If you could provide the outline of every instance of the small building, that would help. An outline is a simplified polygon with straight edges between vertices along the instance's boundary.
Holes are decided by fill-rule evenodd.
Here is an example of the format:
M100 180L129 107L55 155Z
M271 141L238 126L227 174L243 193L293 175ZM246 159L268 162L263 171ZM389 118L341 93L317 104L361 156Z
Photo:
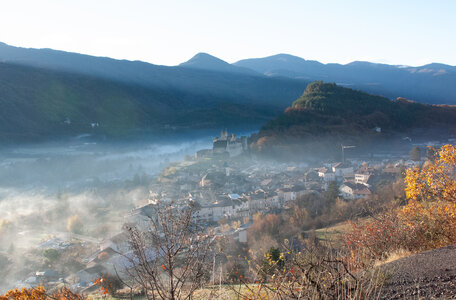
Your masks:
M357 184L353 183L345 182L339 188L340 195L345 199L352 200L361 199L359 198L364 198L372 194L371 190L365 185L363 184Z
M372 175L368 173L356 173L355 176L355 183L360 184L367 182Z
M247 229L242 229L238 231L238 239L240 243L247 243L248 239L247 241Z
M339 162L332 167L332 171L334 172L335 177L342 178L345 176L349 175L354 173L353 167L350 163L346 162Z
M278 196L282 203L286 203L287 202L296 200L296 192L291 188L281 188L276 190Z
M106 273L106 268L99 264L96 265L82 270L76 273L76 275L78 282L81 286L90 285L94 282L95 279L100 277L104 274Z
M326 182L334 181L336 180L335 173L328 169L329 168L324 167L319 169L318 170L318 176L324 180Z
M47 269L43 271L37 271L35 274L36 280L41 283L45 283L58 280L59 276L58 272L54 270L50 269Z
M124 253L130 250L129 237L129 236L126 232L122 231L122 232L116 234L110 238L102 241L100 244L100 249L101 251L105 249L109 248L119 253Z
M362 165L355 173L355 183L360 184L368 184L368 181L370 181L373 175L378 174L377 170L375 168L367 166L368 165Z
M150 219L154 214L155 210L154 209L154 203L151 203L147 204L132 210L131 212L124 216L124 224L130 227L136 227L140 230L144 231L148 229L150 225Z
M238 241L241 243L247 243L248 239L247 240L248 236L247 237L248 232L247 230L252 224L252 222L249 222L249 223L241 225L236 231L238 234Z
M47 249L64 250L71 246L71 244L70 242L62 241L61 239L57 238L52 238L40 244L37 248L38 249L42 250Z

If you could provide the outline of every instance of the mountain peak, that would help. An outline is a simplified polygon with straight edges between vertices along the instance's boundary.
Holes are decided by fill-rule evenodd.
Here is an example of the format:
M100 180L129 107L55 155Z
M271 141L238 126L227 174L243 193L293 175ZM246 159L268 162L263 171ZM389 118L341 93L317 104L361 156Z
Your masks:
M201 52L193 56L192 58L185 62L180 64L179 66L186 67L198 68L209 69L226 66L230 64L218 58L207 53Z
M257 74L253 71L245 68L235 66L228 63L216 57L204 52L200 52L187 61L178 65L181 67L207 70L214 71L237 73Z
M305 59L294 55L284 53L280 53L275 55L273 55L266 58L290 62L299 62L306 61Z

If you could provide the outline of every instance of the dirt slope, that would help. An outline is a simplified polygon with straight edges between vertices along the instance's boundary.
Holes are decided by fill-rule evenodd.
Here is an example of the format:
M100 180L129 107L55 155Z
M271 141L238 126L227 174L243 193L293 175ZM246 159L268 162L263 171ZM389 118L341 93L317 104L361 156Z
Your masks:
M388 278L383 289L381 299L456 299L456 245L453 245L433 250L427 251L400 259L384 265L382 270Z

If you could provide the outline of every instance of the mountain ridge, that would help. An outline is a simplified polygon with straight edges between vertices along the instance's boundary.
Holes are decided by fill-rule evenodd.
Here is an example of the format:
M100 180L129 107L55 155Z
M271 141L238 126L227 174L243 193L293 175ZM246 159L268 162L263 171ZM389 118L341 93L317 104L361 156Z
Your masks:
M220 72L210 70L179 67L172 67L155 65L139 61L118 60L102 57L94 57L89 55L53 50L45 51L38 49L30 49L15 47L6 45L0 48L0 61L8 62L58 71L62 71L97 77L156 89L169 90L179 94L183 97L187 94L196 95L200 94L203 98L210 94L214 100L221 99L228 101L247 103L268 103L268 105L274 105L279 109L285 108L304 89L308 82L300 80L277 78L269 78L259 74L255 76L248 74ZM194 102L195 97L191 97Z
M248 59L238 61L233 65L249 68L271 77L278 76L311 80L323 80L327 82L342 83L367 92L382 95L391 98L403 97L415 99L420 102L434 104L456 104L456 66L447 65L439 63L433 63L415 67L374 63L362 61L356 61L346 64L329 63L325 64L313 61L309 61L292 55L279 54L262 58Z
M200 69L216 71L224 72L239 73L247 74L251 75L262 76L262 74L256 72L250 69L236 66L228 63L227 62L207 53L201 52L198 53L187 61L178 65L180 67Z
M233 77L248 76L252 78L242 77L244 81L261 78L274 78L282 81L293 80L310 82L316 80L323 80L327 82L333 82L390 98L404 97L425 103L436 104L456 104L456 67L438 63L433 63L416 67L381 64L368 62L356 61L345 65L334 63L325 64L318 62L283 53L263 58L247 59L230 64L208 54L203 55L203 59L197 53L195 61L190 60L174 67L155 65L141 61L117 60L105 57L96 57L88 55L49 49L39 49L15 47L2 43L0 47L0 61L12 62L62 71L73 72L157 88L170 88L186 93L190 88L192 93L200 91L207 94L215 94L221 98L232 91L230 81L243 82ZM278 94L264 93L263 97L269 97L273 102L282 96ZM223 87L211 83L224 81ZM251 94L245 88L242 94ZM282 104L278 106L284 107L290 103ZM271 84L264 82L264 86ZM193 84L189 84L191 79Z

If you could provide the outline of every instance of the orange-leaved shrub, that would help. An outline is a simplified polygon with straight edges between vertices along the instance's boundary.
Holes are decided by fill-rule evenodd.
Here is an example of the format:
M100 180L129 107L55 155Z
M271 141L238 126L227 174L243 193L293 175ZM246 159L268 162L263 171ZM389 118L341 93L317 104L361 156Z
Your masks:
M44 287L40 286L39 287L28 289L27 288L8 290L4 295L0 295L0 300L61 300L84 300L88 299L88 298L78 294L72 292L68 289L64 287L57 292L50 294L47 293Z
M456 243L456 147L449 145L444 145L436 154L432 161L428 161L421 167L410 168L406 172L404 180L406 184L405 192L408 201L406 205L388 210L368 220L353 222L351 231L343 236L344 241L348 249L353 262L364 262L384 258L394 250L405 249L413 252L431 249L451 244Z

